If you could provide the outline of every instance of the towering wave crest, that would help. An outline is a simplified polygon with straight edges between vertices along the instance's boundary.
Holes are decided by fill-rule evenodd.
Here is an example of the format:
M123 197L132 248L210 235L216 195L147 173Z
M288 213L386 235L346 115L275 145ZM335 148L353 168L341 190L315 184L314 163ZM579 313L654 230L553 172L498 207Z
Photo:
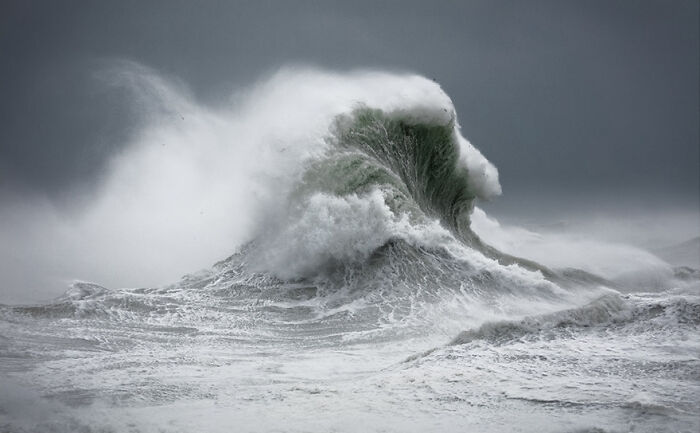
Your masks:
M311 278L367 263L390 243L402 242L418 251L438 251L460 261L465 269L489 270L518 286L538 286L544 277L562 283L562 279L536 263L509 256L483 243L470 227L475 201L501 194L497 170L461 133L453 103L436 82L414 74L359 71L343 74L306 68L284 68L219 106L202 105L183 85L132 62L119 62L102 75L109 83L132 91L143 123L136 126L131 140L110 160L104 177L89 198L81 197L60 210L44 199L1 211L14 223L0 227L14 250L1 249L3 273L17 291L40 287L49 298L74 278L98 282L105 286L158 286L177 279L184 271L205 268L245 246L250 272L263 272L285 280Z
M435 247L453 237L469 244L475 237L469 226L469 218L476 197L487 197L500 192L496 170L459 134L454 113L449 106L437 106L412 112L406 106L397 112L387 112L358 104L351 112L340 114L333 119L325 139L327 146L322 155L304 162L301 178L290 193L282 221L265 226L280 228L263 235L261 260L276 274L286 278L308 275L324 268L323 264L362 262L390 239L398 238L417 245ZM477 162L469 159L469 153Z
M360 71L342 74L306 68L284 68L219 106L202 105L182 84L165 78L150 69L131 62L117 62L100 76L108 83L133 93L141 124L135 126L131 139L111 160L103 177L88 197L77 191L72 203L58 207L46 199L22 200L22 206L5 206L2 233L14 250L2 249L2 263L16 263L3 270L7 284L17 293L38 288L48 298L73 278L97 281L107 286L157 285L177 279L184 270L206 267L252 239L289 239L291 227L297 228L296 240L309 239L308 249L341 260L366 256L375 245L358 232L345 252L332 248L324 252L316 240L320 233L300 233L302 225L313 220L313 210L302 211L305 204L328 211L329 218L342 200L358 218L375 218L379 239L399 236L398 226L408 221L434 227L428 219L439 219L444 227L455 232L468 233L468 215L474 197L488 197L500 192L497 170L460 133L451 99L431 80L412 74ZM312 263L300 266L301 273L309 273ZM55 247L50 251L38 246L47 244ZM351 224L343 228L350 237ZM360 140L364 133L372 142Z

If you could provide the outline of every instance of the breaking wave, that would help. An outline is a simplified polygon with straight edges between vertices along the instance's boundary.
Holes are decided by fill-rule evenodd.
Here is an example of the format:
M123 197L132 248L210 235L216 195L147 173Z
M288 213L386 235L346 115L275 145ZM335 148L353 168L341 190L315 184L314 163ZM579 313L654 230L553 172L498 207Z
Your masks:
M647 413L650 408L679 407L679 412L660 411L682 430L697 431L697 333L699 312L697 269L677 268L675 274L663 261L638 253L639 262L656 266L649 271L664 277L655 293L640 293L641 284L625 272L598 274L599 267L567 266L567 261L545 261L555 269L498 250L516 254L537 235L500 226L474 205L500 193L497 169L462 135L453 103L436 82L416 75L366 71L344 74L297 68L283 69L221 107L203 107L185 90L141 66L127 64L112 72L114 82L135 91L145 118L127 147L113 159L94 196L65 215L43 206L13 217L26 225L16 233L33 233L23 242L33 270L49 270L60 276L99 282L75 282L64 295L46 303L0 307L0 358L0 372L13 378L0 384L30 402L25 407L50 407L51 419L41 419L0 395L0 431L161 431L164 424L186 432L201 418L211 431L228 431L242 420L249 431L290 430L287 417L260 417L261 413L289 414L290 407L303 417L292 431L309 431L308 418L320 421L311 431L347 430L377 405L365 431L427 431L446 416L463 430L504 431L503 420L564 430L571 427L569 410L579 411L581 428L604 425L616 431L630 426L617 418L631 412L653 431L670 420ZM478 412L488 424L466 425L465 409ZM23 392L15 377L36 386L38 393ZM618 248L603 261L613 262L631 250ZM541 244L556 253L566 239ZM583 242L596 257L605 246ZM390 413L407 424L383 424ZM564 408L553 423L552 406ZM142 418L134 418L133 408L145 408ZM152 419L160 417L164 423L150 430ZM46 251L47 257L30 256L28 251ZM616 416L602 424L598 413ZM636 395L639 382L650 394ZM17 280L32 279L26 271Z

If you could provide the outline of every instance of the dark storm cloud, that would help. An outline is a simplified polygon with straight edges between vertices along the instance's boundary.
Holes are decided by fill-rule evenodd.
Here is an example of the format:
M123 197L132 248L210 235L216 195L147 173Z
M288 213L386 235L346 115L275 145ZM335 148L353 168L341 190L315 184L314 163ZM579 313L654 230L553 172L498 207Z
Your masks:
M698 200L698 1L605 1L335 2L175 2L120 1L116 2L3 2L0 11L0 180L6 188L29 188L53 195L97 177L105 159L126 140L131 122L128 97L95 81L94 73L105 58L133 59L186 82L201 99L213 101L227 97L234 88L253 82L259 75L288 62L304 62L332 68L376 67L411 70L436 79L454 100L465 135L499 167L505 192L544 189L591 193L630 190L640 193L672 193Z

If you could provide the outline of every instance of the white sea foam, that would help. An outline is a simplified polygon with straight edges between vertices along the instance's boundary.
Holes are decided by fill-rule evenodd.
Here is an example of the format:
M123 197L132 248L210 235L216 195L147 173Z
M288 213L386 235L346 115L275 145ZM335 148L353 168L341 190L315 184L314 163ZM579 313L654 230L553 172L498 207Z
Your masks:
M257 263L261 269L270 271L282 278L297 278L316 274L325 267L339 263L356 264L362 263L378 248L392 238L399 238L427 246L434 245L440 241L448 239L452 236L436 222L420 226L410 225L407 214L395 215L386 203L383 193L379 190L374 190L368 194L360 196L355 194L340 197L319 193L313 195L304 203L296 203L299 215L288 216L272 224L275 228L265 236L258 240L261 253Z

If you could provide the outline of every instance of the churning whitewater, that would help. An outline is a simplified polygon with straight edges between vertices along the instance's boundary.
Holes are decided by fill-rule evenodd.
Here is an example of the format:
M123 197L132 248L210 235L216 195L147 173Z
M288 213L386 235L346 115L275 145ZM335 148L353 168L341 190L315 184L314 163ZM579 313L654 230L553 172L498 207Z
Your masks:
M473 228L498 225L474 205L501 193L497 169L463 137L452 102L436 82L416 75L367 71L344 74L297 68L283 69L220 107L202 107L185 90L141 66L124 63L109 76L115 82L136 91L143 119L126 150L114 159L94 201L83 205L68 224L34 220L36 231L69 252L77 244L91 246L80 263L63 263L60 274L96 282L75 282L64 295L45 303L0 306L0 430L11 432L227 432L512 431L535 432L620 432L697 431L700 426L700 270L655 261L653 284L575 267L550 267L489 245ZM159 280L203 268L169 285Z

